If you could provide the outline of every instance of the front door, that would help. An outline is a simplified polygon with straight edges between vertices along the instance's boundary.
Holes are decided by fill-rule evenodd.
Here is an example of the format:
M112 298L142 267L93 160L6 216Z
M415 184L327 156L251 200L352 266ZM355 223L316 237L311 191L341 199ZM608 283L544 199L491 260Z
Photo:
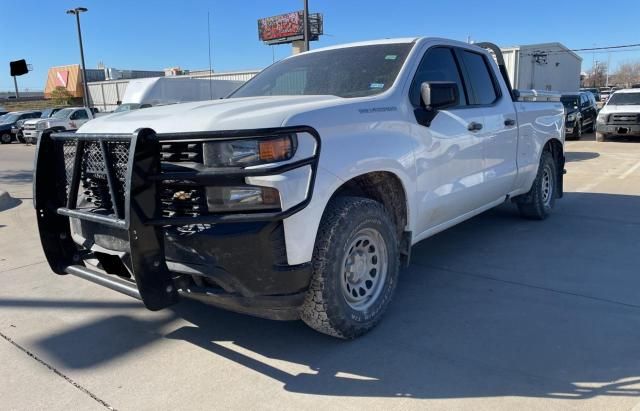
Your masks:
M482 206L486 199L482 192L484 165L483 145L484 109L469 105L468 93L462 81L460 67L452 49L445 47L436 47L427 50L416 73L410 89L410 100L417 113L424 109L420 96L420 87L423 82L440 81L454 82L458 85L459 103L454 107L439 111L429 124L422 123L417 115L414 129L418 144L415 156L417 171L417 186L420 211L416 227L422 232L460 216Z

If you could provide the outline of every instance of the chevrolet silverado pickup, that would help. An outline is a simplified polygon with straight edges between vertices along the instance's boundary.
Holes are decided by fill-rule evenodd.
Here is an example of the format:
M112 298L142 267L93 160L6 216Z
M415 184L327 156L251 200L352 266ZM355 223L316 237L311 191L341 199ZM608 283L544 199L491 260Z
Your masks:
M26 142L35 144L43 133L47 130L57 131L74 130L78 129L81 125L94 118L94 114L92 110L82 107L69 107L58 110L48 118L38 118L33 120L29 120L23 123L23 137Z
M55 274L71 274L142 300L147 309L160 310L186 296L234 311L280 320L301 319L320 332L346 339L358 337L376 326L392 300L402 266L409 263L411 245L509 200L516 204L524 218L545 220L563 192L565 111L559 95L511 89L500 50L491 43L470 44L435 38L409 38L365 42L320 49L290 57L271 65L225 99L157 107L99 117L73 132L44 133L37 146L34 197L41 240L48 261Z

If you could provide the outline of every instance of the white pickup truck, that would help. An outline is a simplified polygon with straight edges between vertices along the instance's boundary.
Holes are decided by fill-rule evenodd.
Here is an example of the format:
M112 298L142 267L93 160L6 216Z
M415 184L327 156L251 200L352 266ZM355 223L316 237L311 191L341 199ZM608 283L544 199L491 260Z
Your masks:
M61 131L70 130L75 130L88 121L94 118L94 113L89 109L82 107L69 107L60 110L48 118L41 118L25 121L23 127L23 136L26 143L36 143L45 130Z
M183 295L229 309L273 319L301 319L316 330L339 338L354 338L375 327L390 304L402 264L408 264L411 247L419 241L507 201L514 201L524 218L545 219L563 193L564 147L564 107L557 96L511 90L500 50L489 42L475 45L435 38L411 38L364 42L316 50L288 58L265 69L227 99L156 107L96 119L82 126L77 133L45 134L39 143L36 160L35 203L43 247L54 273L75 275L142 300L147 308L155 311L175 303Z
M596 140L600 143L613 136L625 136L640 137L640 89L635 88L615 91L610 97L606 103L599 112L596 121Z

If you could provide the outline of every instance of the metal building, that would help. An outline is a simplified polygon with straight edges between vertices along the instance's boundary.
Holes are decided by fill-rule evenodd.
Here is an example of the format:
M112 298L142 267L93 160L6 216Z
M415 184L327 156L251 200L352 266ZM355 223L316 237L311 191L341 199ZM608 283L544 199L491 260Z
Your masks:
M501 48L509 76L513 87L517 89L531 89L564 92L578 91L580 86L580 77L582 58L562 44L558 42L507 47Z

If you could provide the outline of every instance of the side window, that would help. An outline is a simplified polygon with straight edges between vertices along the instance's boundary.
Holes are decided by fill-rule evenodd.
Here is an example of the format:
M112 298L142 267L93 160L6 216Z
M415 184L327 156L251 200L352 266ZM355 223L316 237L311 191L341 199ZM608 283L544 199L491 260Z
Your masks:
M84 110L79 110L75 112L74 112L70 118L71 120L75 120L88 119L88 115L86 111Z
M436 81L445 81L454 82L458 85L459 99L459 106L463 106L467 104L459 70L451 50L443 47L437 47L428 50L422 60L415 74L410 91L410 100L416 108L421 105L420 88L423 82Z
M497 99L499 94L495 80L491 73L486 60L484 56L480 54L463 49L460 53L466 73L465 78L467 85L467 89L470 90L470 104L479 105L486 105L494 103Z

